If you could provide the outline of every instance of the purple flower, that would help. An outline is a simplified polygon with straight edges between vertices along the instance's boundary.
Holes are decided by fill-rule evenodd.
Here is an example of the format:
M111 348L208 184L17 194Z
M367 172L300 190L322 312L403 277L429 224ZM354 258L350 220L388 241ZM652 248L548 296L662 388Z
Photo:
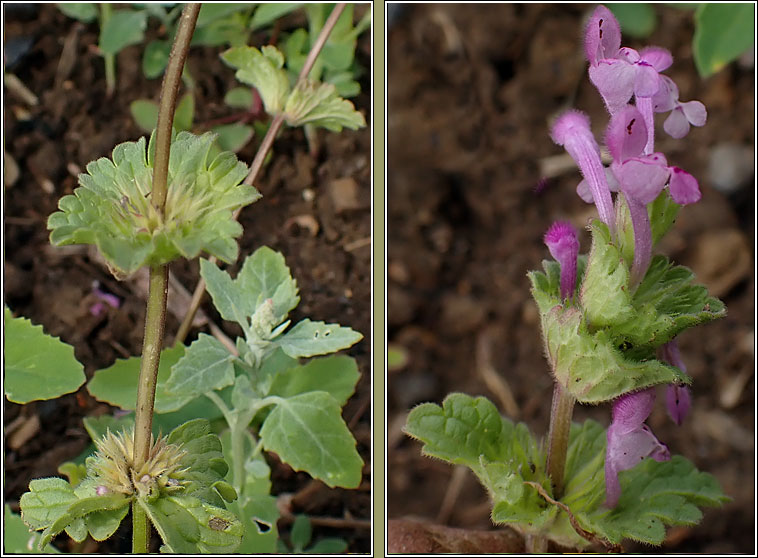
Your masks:
M699 127L705 125L707 118L707 111L704 105L698 101L680 102L678 87L668 76L661 76L661 86L658 92L652 99L653 110L658 113L672 111L664 123L664 129L668 134L676 139L680 139L686 136L690 129L690 125Z
M112 294L106 292L99 289L99 282L95 281L93 283L93 293L99 301L92 305L90 309L90 313L95 316L99 316L105 309L106 304L116 309L120 307L121 302L119 298Z
M554 123L551 130L551 137L556 144L563 146L576 163L588 184L602 221L608 226L612 234L615 234L615 214L612 200L604 169L602 164L599 147L591 131L589 119L584 113L574 110L569 110L561 115Z
M659 72L667 68L672 60L670 53L664 49L652 46L640 53L633 49L625 47L621 49L621 35L619 23L607 7L601 5L596 8L588 23L585 33L585 53L590 64L589 75L591 82L597 87L610 113L613 114L625 106L633 95L638 98L650 98L658 93L660 86Z
M607 443L605 467L606 495L606 507L613 508L617 505L621 494L621 489L618 477L618 472L630 469L647 457L651 457L657 461L666 461L671 458L667 446L659 441L644 422L650 416L655 398L654 388L626 394L613 403L612 422L607 431Z
M691 396L689 387L684 384L672 384L667 386L666 395L666 406L669 415L676 424L680 427L688 414L691 406ZM681 356L676 339L675 339L661 346L662 360L663 360L676 367L686 374L686 367Z
M577 232L568 222L559 222L554 223L545 234L544 239L550 253L553 257L560 265L560 293L563 300L570 298L576 287L577 261L579 249L579 244Z

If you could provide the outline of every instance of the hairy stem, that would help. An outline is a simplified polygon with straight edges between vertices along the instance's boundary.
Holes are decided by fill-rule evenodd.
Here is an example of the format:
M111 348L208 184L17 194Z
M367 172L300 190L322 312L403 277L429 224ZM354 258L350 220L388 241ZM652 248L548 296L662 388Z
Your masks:
M313 45L308 55L296 82L295 87L306 78L313 66L319 54L346 5L345 3L339 3L334 8L324 25L316 41ZM273 120L252 162L250 170L243 183L247 185L253 185L277 134L284 121L284 117L281 112ZM191 304L177 333L175 339L176 344L183 343L190 329L205 290L205 281L201 278L195 288L192 298ZM241 209L239 209L233 214L236 220ZM216 258L211 256L210 261L215 264Z
M546 469L553 486L553 496L557 499L561 498L564 485L564 472L573 410L576 399L562 387L560 383L556 383L554 389L548 438L548 448Z
M526 552L532 554L542 554L547 553L548 549L548 542L546 537L537 535L527 535L525 540L526 548Z
M149 528L146 514L136 499L132 503L133 530L132 551L133 554L146 554L148 550L149 540Z
M149 457L156 384L165 327L168 286L168 265L151 266L142 355L135 416L134 451L134 469L140 469ZM156 148L151 201L161 215L163 215L167 191L167 179L172 125L176 104L178 85L201 4L188 4L183 11L163 82L156 135ZM133 506L133 553L147 553L149 542L149 528L144 510L139 506Z

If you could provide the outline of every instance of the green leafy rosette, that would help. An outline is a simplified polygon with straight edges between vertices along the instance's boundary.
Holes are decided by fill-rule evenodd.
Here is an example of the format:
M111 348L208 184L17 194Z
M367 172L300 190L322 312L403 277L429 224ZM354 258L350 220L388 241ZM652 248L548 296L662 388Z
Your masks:
M173 138L169 162L167 199L163 216L153 205L151 201L154 149L152 137L148 148L144 137L135 142L122 143L113 150L112 159L101 158L88 164L86 173L79 175L80 187L60 200L58 212L52 214L48 221L51 243L59 246L71 244L93 244L97 246L116 277L123 278L145 265L161 265L182 257L192 259L204 251L226 262L233 262L239 253L236 238L242 234L242 227L233 217L234 211L262 197L255 188L241 183L247 173L247 167L230 152L224 152L211 159L210 152L216 134L208 132L200 136L181 131Z

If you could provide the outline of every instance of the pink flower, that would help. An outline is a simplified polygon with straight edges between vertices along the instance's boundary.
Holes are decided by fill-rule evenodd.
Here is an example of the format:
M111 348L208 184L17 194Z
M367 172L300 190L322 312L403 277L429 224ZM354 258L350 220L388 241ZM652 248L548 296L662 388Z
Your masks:
M561 271L560 278L560 287L561 297L564 301L572 296L576 286L577 262L579 247L578 236L576 230L567 222L563 222L559 221L554 223L545 234L544 239L545 243L554 259L560 264Z
M655 398L654 388L626 394L614 401L612 413L612 422L607 431L607 442L605 468L606 494L606 506L613 509L618 503L621 493L618 472L632 468L647 457L651 457L657 461L666 461L670 459L670 453L666 445L660 442L644 422L650 416Z

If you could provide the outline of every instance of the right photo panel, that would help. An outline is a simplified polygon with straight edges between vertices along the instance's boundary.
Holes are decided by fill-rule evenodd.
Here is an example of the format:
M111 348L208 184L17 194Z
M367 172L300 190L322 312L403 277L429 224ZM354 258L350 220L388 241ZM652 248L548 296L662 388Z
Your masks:
M601 552L660 553L751 553L755 551L755 354L755 177L754 4L386 4L387 209L387 550L388 554Z

